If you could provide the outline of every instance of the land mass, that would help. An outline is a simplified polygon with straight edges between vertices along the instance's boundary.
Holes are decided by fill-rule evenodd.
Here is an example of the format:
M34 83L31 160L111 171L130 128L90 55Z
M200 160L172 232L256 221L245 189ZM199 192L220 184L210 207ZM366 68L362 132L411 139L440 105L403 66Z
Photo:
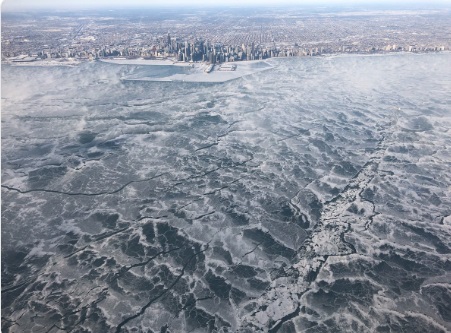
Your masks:
M308 56L342 53L434 52L450 50L451 21L449 8L419 8L415 10L398 8L356 8L305 7L218 9L177 9L110 11L2 13L2 61L17 64L24 64L52 59L66 65L65 59L72 62L99 59L139 59L183 63L205 63L212 64L283 57Z

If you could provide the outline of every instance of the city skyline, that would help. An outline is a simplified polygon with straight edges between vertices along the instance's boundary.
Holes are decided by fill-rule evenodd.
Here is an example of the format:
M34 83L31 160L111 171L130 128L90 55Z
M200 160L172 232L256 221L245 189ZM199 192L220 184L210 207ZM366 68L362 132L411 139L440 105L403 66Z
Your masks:
M169 59L176 62L200 62L217 63L246 60L262 60L275 57L306 56L340 53L432 52L449 50L449 11L445 9L423 9L415 10L376 8L372 10L333 8L251 8L244 10L229 7L218 10L208 8L185 10L129 10L125 11L95 10L81 12L69 11L60 16L57 11L42 12L35 15L4 15L2 25L2 61L20 63L40 61L70 59L80 61L116 57L155 59Z

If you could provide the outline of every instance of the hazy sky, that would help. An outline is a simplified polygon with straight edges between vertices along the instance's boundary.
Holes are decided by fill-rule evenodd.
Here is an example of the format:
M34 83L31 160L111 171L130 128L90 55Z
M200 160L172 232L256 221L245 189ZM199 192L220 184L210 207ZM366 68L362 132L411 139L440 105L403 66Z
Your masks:
M420 3L451 4L451 0L437 0L433 1L427 0L420 1L404 0L399 0L393 1L387 0L383 1L371 0L283 0L215 0L211 1L201 0L134 0L46 0L1 0L2 4L2 11L35 9L40 8L49 8L60 9L71 8L116 7L141 6L189 6L193 5L197 6L230 5L238 5L242 6L251 5L269 5L296 4L300 5L309 4L339 4L341 3L348 4L352 3L357 4L384 3L389 4L403 4Z

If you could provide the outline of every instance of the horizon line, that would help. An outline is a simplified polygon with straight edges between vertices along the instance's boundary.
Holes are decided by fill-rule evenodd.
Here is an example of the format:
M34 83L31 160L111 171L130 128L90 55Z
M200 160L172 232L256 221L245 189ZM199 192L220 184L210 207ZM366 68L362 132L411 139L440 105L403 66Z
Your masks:
M423 6L431 8L438 7L451 6L451 0L436 0L432 1L422 0L417 0L411 1L407 0L394 2L388 0L379 1L371 0L323 0L315 1L311 0L303 2L290 0L280 1L268 0L259 3L255 1L234 1L204 4L200 2L195 1L188 4L185 2L177 2L180 0L170 0L165 3L143 3L138 0L125 3L120 0L105 2L99 1L88 3L82 1L62 4L51 1L29 2L29 0L9 0L1 2L1 13L9 12L14 13L44 11L96 10L144 9L150 9L154 8L163 9L203 9L224 8L228 9L239 8L250 8L255 9L292 7L290 8L314 7L318 8L323 7L335 7L347 6L388 8L392 9L395 8L406 9L411 8L418 9L417 6Z

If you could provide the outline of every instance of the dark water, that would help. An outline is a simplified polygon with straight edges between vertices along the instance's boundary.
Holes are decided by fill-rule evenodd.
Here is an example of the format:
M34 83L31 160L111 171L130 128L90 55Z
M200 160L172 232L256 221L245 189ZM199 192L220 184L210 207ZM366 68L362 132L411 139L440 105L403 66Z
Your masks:
M122 77L167 75L169 69L92 63L72 68L2 67L2 332L446 332L451 330L451 165L450 54L273 59L274 69L222 84L125 82Z

